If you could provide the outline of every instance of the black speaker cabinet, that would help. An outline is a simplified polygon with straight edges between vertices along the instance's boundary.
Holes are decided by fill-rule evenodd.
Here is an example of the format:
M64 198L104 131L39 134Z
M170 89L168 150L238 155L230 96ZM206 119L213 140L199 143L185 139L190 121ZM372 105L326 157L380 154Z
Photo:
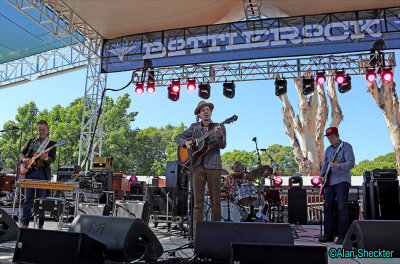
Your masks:
M166 176L166 187L178 187L183 188L188 186L188 179L186 175L182 170L182 166L179 165L178 161L167 161Z
M242 222L238 223L228 222L197 222L196 229L196 233L194 245L194 251L198 258L213 262L222 261L229 261L232 247L232 243L243 243L264 244L273 245L271 244L289 245L293 245L294 243L292 232L290 224L285 224L277 223L273 224L265 223L248 223Z
M327 248L323 246L295 245L262 244L246 243L233 243L230 263L251 264L273 264L277 263L282 264L328 264L328 259Z
M288 191L288 222L292 224L307 224L307 198L306 189L298 188L300 187L291 187Z
M167 215L167 203L168 205L168 215L178 216L182 216L187 214L187 191L183 189L176 187L159 187L149 186L147 188L146 201L152 205L152 211L151 209L152 214L159 215ZM167 195L168 197L168 204L167 201Z
M353 222L348 231L345 237L344 241L343 248L347 250L353 250L364 249L370 251L380 250L393 251L393 257L400 257L400 220L359 220Z
M0 209L0 243L17 239L19 229L17 224L16 223L6 211L1 208Z
M371 220L371 213L370 188L370 181L364 181L362 184L363 203L363 218L366 220ZM366 172L364 172L364 177L366 174Z
M155 259L161 256L163 252L163 248L158 239L146 224L140 218L130 218L103 216L86 215L79 215L72 223L69 231L83 233L100 242L106 245L106 258L111 260L124 261L132 261L141 258L144 260L150 260Z
M398 180L394 180L382 179L374 180L371 176L370 187L370 199L371 219L380 220L400 220L400 213L399 190L399 184Z
M104 259L105 245L85 235L87 234L59 231L21 228L15 249L13 258L13 262L18 263L68 264L75 263L83 263L87 264L96 263L103 263Z
M115 216L124 217L133 217L142 219L144 222L148 224L150 217L151 210L151 206L148 202L142 201L117 200L115 204Z

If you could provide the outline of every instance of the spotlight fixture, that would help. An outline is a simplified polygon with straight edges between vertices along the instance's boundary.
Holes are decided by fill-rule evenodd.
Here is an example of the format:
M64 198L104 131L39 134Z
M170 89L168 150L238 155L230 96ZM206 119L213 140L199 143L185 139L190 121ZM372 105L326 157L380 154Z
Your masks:
M320 178L318 176L314 176L311 180L311 184L315 187L319 186L321 182Z
M199 89L199 97L203 99L209 99L210 97L210 84L208 83L201 83L201 85L200 83L198 87Z
M276 96L280 96L286 94L287 92L287 82L285 78L281 79L276 79L274 83L275 85L275 94Z
M175 85L175 89L173 85L170 85L168 88L168 98L173 101L177 101L179 99L180 91L180 86L178 90Z
M375 72L375 69L368 69L367 72L366 76L366 80L370 82L374 82L375 81L377 76Z
M171 90L176 93L179 93L180 91L180 82L179 80L177 81L172 81Z
M335 81L340 85L344 83L346 79L345 74L344 76L344 71L337 71L336 74Z
M190 79L188 80L187 89L191 92L193 92L196 88L196 86L195 79Z
M317 70L317 75L316 80L318 84L323 85L326 80L325 73L326 72L318 72Z
M139 95L140 95L144 92L143 83L136 83L136 87L135 92Z
M149 82L147 83L147 87L146 89L149 94L153 94L155 91L155 87L154 82Z
M347 74L347 75L344 79L344 81L340 84L339 82L338 85L338 89L340 93L345 93L351 90L351 78L349 74Z
M393 77L392 68L388 67L383 70L382 78L385 82L389 82L393 80Z
M277 177L276 175L273 179L273 182L275 186L281 186L283 182L282 178L281 177L277 175Z
M314 86L315 88L314 79L311 75L311 77L303 77L302 84L302 91L303 95L308 95L314 92Z
M231 82L227 82L223 83L223 95L226 97L231 99L234 98L235 94L235 84L232 80Z

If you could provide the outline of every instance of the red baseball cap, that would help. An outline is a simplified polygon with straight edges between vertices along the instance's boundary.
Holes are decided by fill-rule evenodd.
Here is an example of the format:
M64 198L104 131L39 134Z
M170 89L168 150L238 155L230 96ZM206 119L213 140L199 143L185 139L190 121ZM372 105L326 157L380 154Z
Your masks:
M338 129L335 127L330 127L326 129L325 137L326 136L328 136L334 134L338 134Z

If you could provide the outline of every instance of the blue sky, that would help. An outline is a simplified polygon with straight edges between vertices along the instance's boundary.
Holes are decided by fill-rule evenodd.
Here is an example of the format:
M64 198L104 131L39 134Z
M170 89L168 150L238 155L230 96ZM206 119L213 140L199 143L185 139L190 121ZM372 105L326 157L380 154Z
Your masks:
M236 83L236 95L232 100L222 96L222 83L211 84L211 96L208 101L215 105L212 121L220 122L235 114L239 116L238 121L227 126L227 146L224 152L236 149L251 151L256 149L252 137L258 137L258 148L266 148L273 144L290 145L289 137L285 133L281 111L283 104L274 94L274 81L251 81ZM378 156L393 152L393 148L383 114L373 100L372 96L366 91L366 82L363 76L352 76L352 90L344 94L338 93L338 99L344 115L344 119L339 126L340 135L343 140L352 144L356 159L356 163L366 159L372 160ZM14 120L18 107L28 103L33 100L40 110L50 109L56 105L66 106L77 97L84 96L86 69L40 80L0 90L0 101L2 110L0 116L0 128L7 120ZM132 124L133 128L143 129L151 126L160 127L169 124L178 125L182 122L187 125L195 121L194 109L200 100L196 91L190 94L185 85L181 87L180 99L176 102L167 99L167 87L156 87L156 92L151 95L145 93L139 96L134 91L135 87L131 85L126 89L120 92L108 92L107 95L115 99L124 93L129 93L132 100L130 110L139 112L136 119ZM123 87L131 79L131 72L108 74L107 87L115 89ZM298 96L292 80L288 80L288 94L295 111L298 112ZM394 81L399 85L400 79L400 71L396 68ZM400 52L396 52L396 63L400 65ZM400 91L397 84L396 91L399 96ZM329 143L325 139L325 148Z

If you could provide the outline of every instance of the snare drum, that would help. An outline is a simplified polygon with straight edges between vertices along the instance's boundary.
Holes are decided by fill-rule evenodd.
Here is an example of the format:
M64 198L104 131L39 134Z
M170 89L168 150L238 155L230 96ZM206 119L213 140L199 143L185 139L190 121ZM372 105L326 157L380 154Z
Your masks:
M0 175L0 191L11 192L15 191L14 190L15 178L14 176L6 175Z
M237 200L238 204L243 205L250 205L253 201L257 199L257 188L255 185L248 183L244 183L237 187Z
M224 222L228 220L228 207L230 211L230 220L233 222L243 222L248 213L235 203L230 201L229 204L229 208L228 205L228 201L222 198L221 203L221 221L223 221ZM209 197L206 197L206 199L204 211L206 219L206 221L212 221L212 211L210 206L209 205Z

